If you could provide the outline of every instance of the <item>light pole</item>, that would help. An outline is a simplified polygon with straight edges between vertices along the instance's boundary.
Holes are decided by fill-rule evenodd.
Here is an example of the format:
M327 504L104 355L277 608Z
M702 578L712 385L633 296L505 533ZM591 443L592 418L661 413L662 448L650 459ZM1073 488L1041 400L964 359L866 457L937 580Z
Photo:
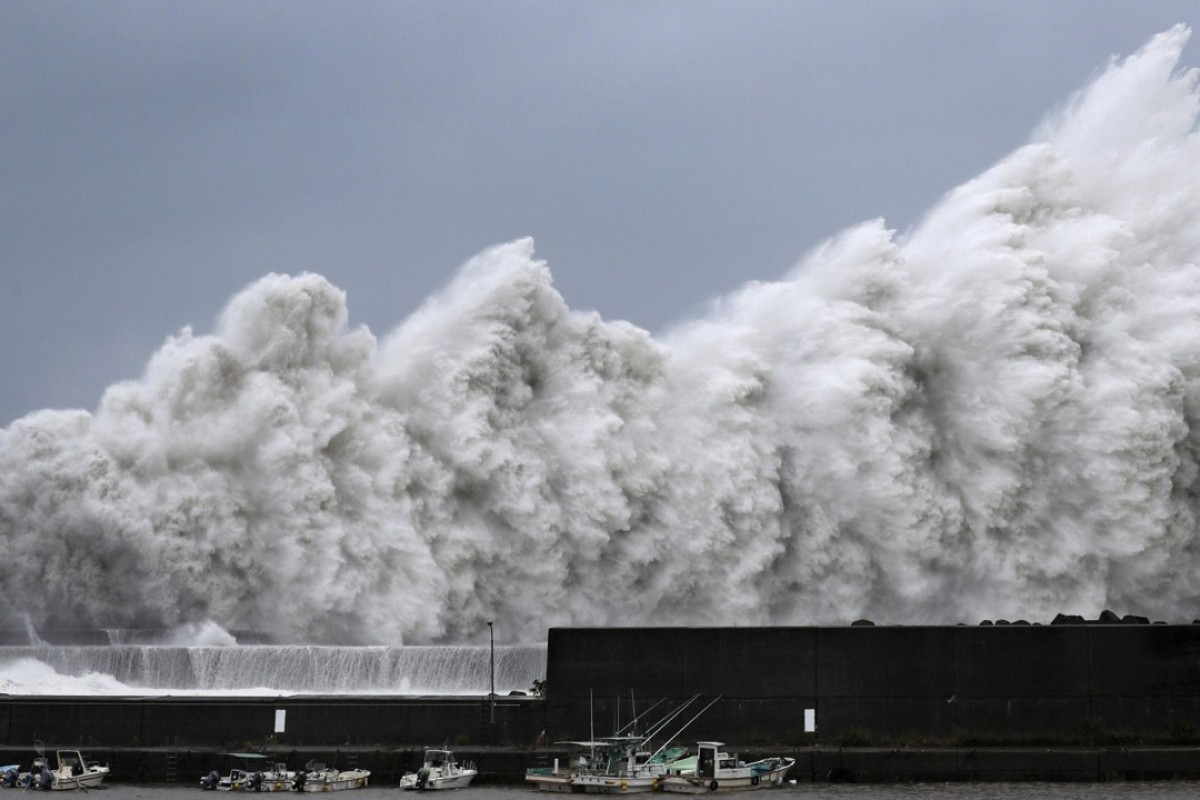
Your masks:
M494 645L494 630L492 621L488 621L490 646L490 669L489 722L494 725L495 721L495 668Z

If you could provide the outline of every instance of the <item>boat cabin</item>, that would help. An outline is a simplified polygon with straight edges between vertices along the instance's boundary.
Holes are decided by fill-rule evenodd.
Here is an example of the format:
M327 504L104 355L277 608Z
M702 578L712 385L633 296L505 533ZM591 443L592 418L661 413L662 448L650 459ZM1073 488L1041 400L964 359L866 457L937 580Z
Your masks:
M651 754L645 751L641 746L645 740L641 737L608 737L602 740L603 746L603 762L600 766L607 776L621 776L634 774L640 766L648 762Z
M85 768L85 762L80 752L73 750L58 750L56 754L58 769L60 773L73 776L77 776L83 773Z
M737 758L721 750L725 744L721 742L699 742L696 771L697 777L715 779L721 772L735 769L739 766Z

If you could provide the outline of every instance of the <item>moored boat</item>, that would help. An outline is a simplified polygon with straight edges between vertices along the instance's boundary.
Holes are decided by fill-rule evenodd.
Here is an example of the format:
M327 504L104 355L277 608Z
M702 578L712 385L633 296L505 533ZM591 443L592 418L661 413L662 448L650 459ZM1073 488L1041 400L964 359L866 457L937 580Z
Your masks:
M452 751L443 749L427 749L424 755L422 767L417 771L404 774L400 781L400 788L404 790L434 790L467 788L478 772L471 763L459 764Z
M588 793L615 794L642 793L657 790L661 780L667 773L670 763L686 754L686 748L661 748L653 753L647 746L648 740L640 736L619 736L600 739L601 748L598 762L591 768L577 770L571 784L572 790Z
M25 788L52 790L85 790L100 786L110 771L110 767L92 762L88 762L78 750L56 750L53 769L38 745L38 753L29 772L20 773L15 784Z
M736 755L732 755L722 750L724 742L699 742L694 765L679 764L661 782L662 791L694 794L723 791L744 791L780 785L795 762L792 757L774 757L748 763L741 762Z
M556 760L553 766L528 769L524 779L541 791L613 794L643 793L657 790L672 763L687 754L687 748L669 746L675 737L667 738L667 743L653 750L649 742L660 735L668 724L675 720L699 698L694 696L653 725L644 734L630 733L586 741L559 742L575 749L567 766L562 768ZM636 717L627 727L635 730L640 718Z
M232 769L225 775L220 775L215 769L200 779L200 788L207 790L232 791L288 791L292 789L296 773L287 769L286 764L282 762L269 762L269 756L261 753L227 753L226 756L240 762L240 766Z
M311 762L306 769L297 772L292 786L296 791L313 792L324 792L363 788L368 786L370 771L362 769L339 770L318 762Z
M525 781L533 785L538 791L555 792L571 792L572 779L577 765L577 758L569 759L568 764L562 766L557 757L551 766L530 768L526 770Z

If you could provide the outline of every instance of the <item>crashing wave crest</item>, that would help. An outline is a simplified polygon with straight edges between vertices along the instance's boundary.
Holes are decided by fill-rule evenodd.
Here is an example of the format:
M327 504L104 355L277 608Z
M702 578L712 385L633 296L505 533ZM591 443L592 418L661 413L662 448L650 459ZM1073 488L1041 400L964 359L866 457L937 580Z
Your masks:
M367 329L347 329L346 296L319 275L268 275L234 297L212 336L183 331L157 351L140 380L111 386L95 414L42 410L0 431L0 612L29 615L37 626L173 627L212 621L227 629L270 630L282 641L370 643L486 641L485 620L507 641L538 641L554 625L835 624L861 616L908 624L1093 612L1108 606L1157 617L1191 617L1200 582L1197 517L1200 501L1200 349L1200 156L1196 72L1176 69L1190 31L1179 26L1108 69L1035 133L1032 142L944 198L913 231L900 235L870 221L818 247L782 280L745 286L702 319L661 336L568 308L527 239L489 249L467 264L447 289L379 342Z

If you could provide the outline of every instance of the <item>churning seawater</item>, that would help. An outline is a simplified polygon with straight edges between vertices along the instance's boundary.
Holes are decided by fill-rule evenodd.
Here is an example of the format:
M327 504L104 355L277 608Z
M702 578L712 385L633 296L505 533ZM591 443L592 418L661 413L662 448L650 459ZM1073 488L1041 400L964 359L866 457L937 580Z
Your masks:
M800 784L756 792L736 793L725 796L736 799L752 796L761 800L1187 800L1200 796L1200 782L1106 783L975 783L886 785ZM198 795L201 791L196 785L140 786L114 784L98 790L107 798L144 798L148 800L174 800ZM523 786L480 787L454 791L454 800L531 800L540 794ZM400 790L393 786L373 786L346 794L347 800L368 800L397 796Z
M148 694L269 696L303 694L486 695L494 679L496 692L529 691L535 681L545 679L546 645L506 645L493 650L479 646L439 647L195 646L122 645L90 646L40 645L0 647L0 694L25 695L144 695Z
M232 298L211 334L184 328L150 357L142 377L109 386L93 410L39 410L0 430L0 620L29 619L36 628L214 626L274 632L273 642L365 645L487 644L493 622L498 643L538 641L554 626L836 625L864 617L885 624L951 624L998 618L1048 621L1060 612L1094 615L1105 608L1161 620L1191 621L1200 590L1200 112L1197 72L1180 62L1191 31L1179 25L1105 69L1010 155L942 198L911 231L868 220L819 245L779 279L750 283L661 336L569 305L528 239L499 245L470 260L449 285L381 338L351 321L347 294L321 275L268 273Z

